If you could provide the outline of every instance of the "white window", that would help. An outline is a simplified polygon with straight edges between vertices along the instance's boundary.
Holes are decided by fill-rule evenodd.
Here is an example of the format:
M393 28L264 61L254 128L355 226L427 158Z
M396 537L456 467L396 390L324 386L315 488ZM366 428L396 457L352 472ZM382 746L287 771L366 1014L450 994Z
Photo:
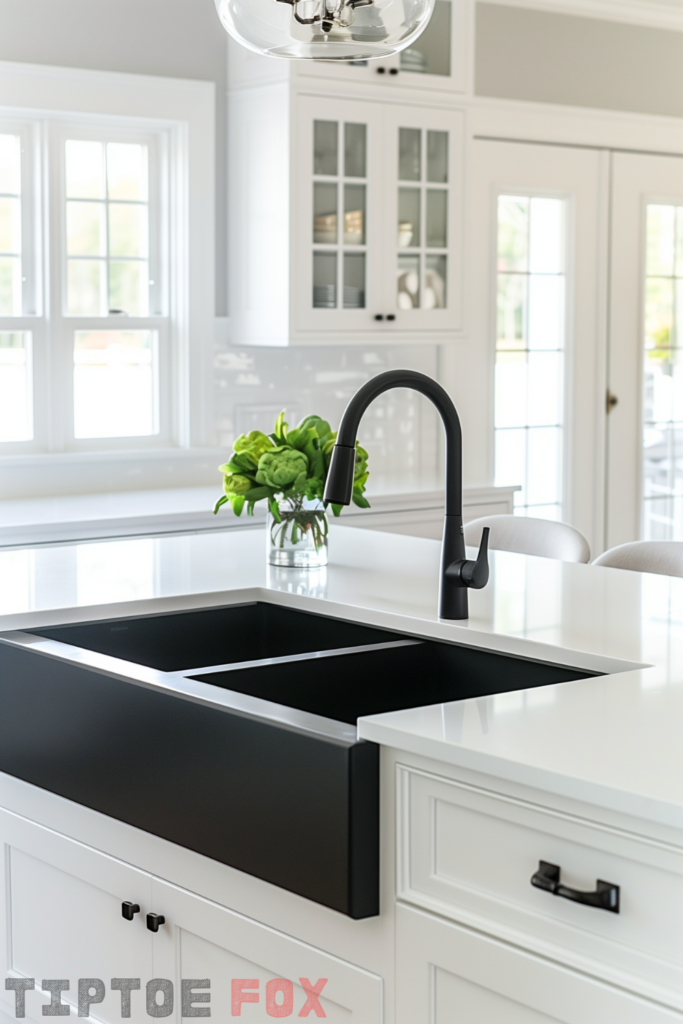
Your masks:
M495 381L495 485L522 484L521 490L515 494L515 514L554 519L562 519L564 423L564 358L566 323L566 199L524 195L499 195L497 206L497 319Z
M180 484L185 469L189 478L213 439L210 394L214 309L214 226L213 219L214 119L211 85L99 72L1 65L0 88L0 472L4 486L14 473L18 484L0 487L0 495L21 492L21 473L34 464L37 475L59 458L76 491L88 490L90 469L99 457L111 466L111 487L129 486L130 473L142 474L140 458Z

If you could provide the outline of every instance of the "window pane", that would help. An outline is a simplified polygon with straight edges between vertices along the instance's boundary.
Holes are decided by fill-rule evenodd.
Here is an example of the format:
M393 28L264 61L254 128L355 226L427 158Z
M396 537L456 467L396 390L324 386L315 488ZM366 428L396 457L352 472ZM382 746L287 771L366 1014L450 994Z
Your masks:
M148 316L148 268L146 262L136 261L111 260L109 264L109 311L124 312L132 316Z
M399 309L407 310L420 307L420 274L419 255L399 255L398 260L398 271L397 304Z
M495 486L524 485L526 478L526 439L527 433L526 429L510 430L495 430ZM515 495L515 506L520 496L518 491Z
M104 156L104 148L102 143L98 142L75 140L68 140L65 147L66 157L66 182L67 198L92 198L99 199L105 197Z
M92 438L138 436L147 436L158 433L157 412L157 386L158 366L156 333L148 331L80 331L75 333L74 346L74 430L76 438Z
M447 257L443 255L427 255L425 263L425 279L422 305L424 309L446 308L446 275Z
M148 254L147 209L144 205L123 204L115 203L109 205L109 255L114 256L129 256L146 258Z
M421 190L414 188L399 188L398 207L398 248L420 245L421 232L420 227L420 206Z
M358 124L348 123L344 125L345 141L344 173L346 177L366 177L366 124Z
M104 228L103 224L104 204L95 202L80 202L68 201L67 206L67 252L71 255L104 255Z
M519 197L499 196L498 201L498 271L511 271L524 272L528 270L529 200L525 197Z
M549 274L558 274L564 272L564 214L565 204L564 200L547 198L532 198L530 202L529 235L529 269L530 273Z
M19 137L11 134L0 134L0 193L8 193L18 195L20 191L20 154Z
M18 257L0 257L0 316L14 316L21 315L21 265Z
M435 183L446 183L448 179L448 132L427 131L427 181Z
M524 275L511 275L499 273L497 283L497 346L498 350L507 349L526 349L528 296L528 277Z
M564 276L529 275L528 280L528 348L535 349L557 350L564 348L565 320L565 281Z
M336 176L338 171L338 122L332 121L316 121L314 123L314 174Z
M528 437L526 504L537 505L559 503L561 496L560 477L561 455L561 430L557 428L538 428L527 431Z
M21 250L20 200L12 198L0 198L0 253L7 254L19 254Z
M419 181L421 177L421 129L399 128L399 180Z
M648 276L672 275L674 267L674 241L675 207L669 206L649 205L647 211L646 260L646 272Z
M313 256L313 308L321 308L334 309L337 305L337 256L335 252L329 253L315 252Z
M348 309L365 308L365 253L346 253L344 257L343 267L344 276L343 308Z
M313 241L319 244L333 244L337 242L337 183L328 183L314 182L314 208Z
M348 185L344 185L344 235L343 240L346 245L365 245L365 185Z
M69 315L103 315L105 308L104 300L105 296L104 261L84 259L69 259L68 263L67 276L67 311Z
M526 423L528 370L526 353L510 351L498 354L495 366L495 428L523 427ZM521 478L517 482L521 484Z
M427 220L426 233L426 245L430 247L445 248L447 244L447 202L448 196L446 190L435 190L429 189L427 193L427 207L426 216Z
M674 305L674 285L672 279L650 278L646 283L645 308L645 344L647 349L655 349L659 348L668 349L672 342L673 319Z
M109 199L147 201L148 197L147 150L146 146L135 144L107 143L107 189Z
M14 332L0 333L0 442L18 442L31 440L33 435L32 424L32 399L30 357L30 336L24 333Z
M563 398L563 354L558 352L532 352L528 353L528 379L527 424L531 426L559 426L562 422Z

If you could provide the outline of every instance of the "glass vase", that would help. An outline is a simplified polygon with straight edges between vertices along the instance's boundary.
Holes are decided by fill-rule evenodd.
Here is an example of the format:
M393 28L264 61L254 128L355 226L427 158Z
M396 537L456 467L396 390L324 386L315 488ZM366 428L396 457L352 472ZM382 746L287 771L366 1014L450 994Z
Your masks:
M288 568L317 568L328 565L328 521L324 506L319 502L300 502L284 500L278 504L278 516L269 509L266 530L267 560L272 565Z

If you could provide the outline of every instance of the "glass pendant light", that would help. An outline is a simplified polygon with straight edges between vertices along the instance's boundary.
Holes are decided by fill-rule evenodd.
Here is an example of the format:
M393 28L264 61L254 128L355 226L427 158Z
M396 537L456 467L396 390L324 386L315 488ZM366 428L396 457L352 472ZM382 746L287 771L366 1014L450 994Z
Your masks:
M298 59L356 61L388 56L408 47L425 28L433 11L435 0L214 0L222 25L234 39L249 49L269 56Z

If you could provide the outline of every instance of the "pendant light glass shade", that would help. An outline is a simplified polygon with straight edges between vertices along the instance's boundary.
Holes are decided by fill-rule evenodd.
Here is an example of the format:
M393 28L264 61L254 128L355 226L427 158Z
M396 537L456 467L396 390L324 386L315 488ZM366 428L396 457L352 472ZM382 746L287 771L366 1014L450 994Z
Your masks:
M349 61L385 57L408 47L425 28L433 11L435 0L214 0L223 26L234 39L249 49L261 54L282 58Z

